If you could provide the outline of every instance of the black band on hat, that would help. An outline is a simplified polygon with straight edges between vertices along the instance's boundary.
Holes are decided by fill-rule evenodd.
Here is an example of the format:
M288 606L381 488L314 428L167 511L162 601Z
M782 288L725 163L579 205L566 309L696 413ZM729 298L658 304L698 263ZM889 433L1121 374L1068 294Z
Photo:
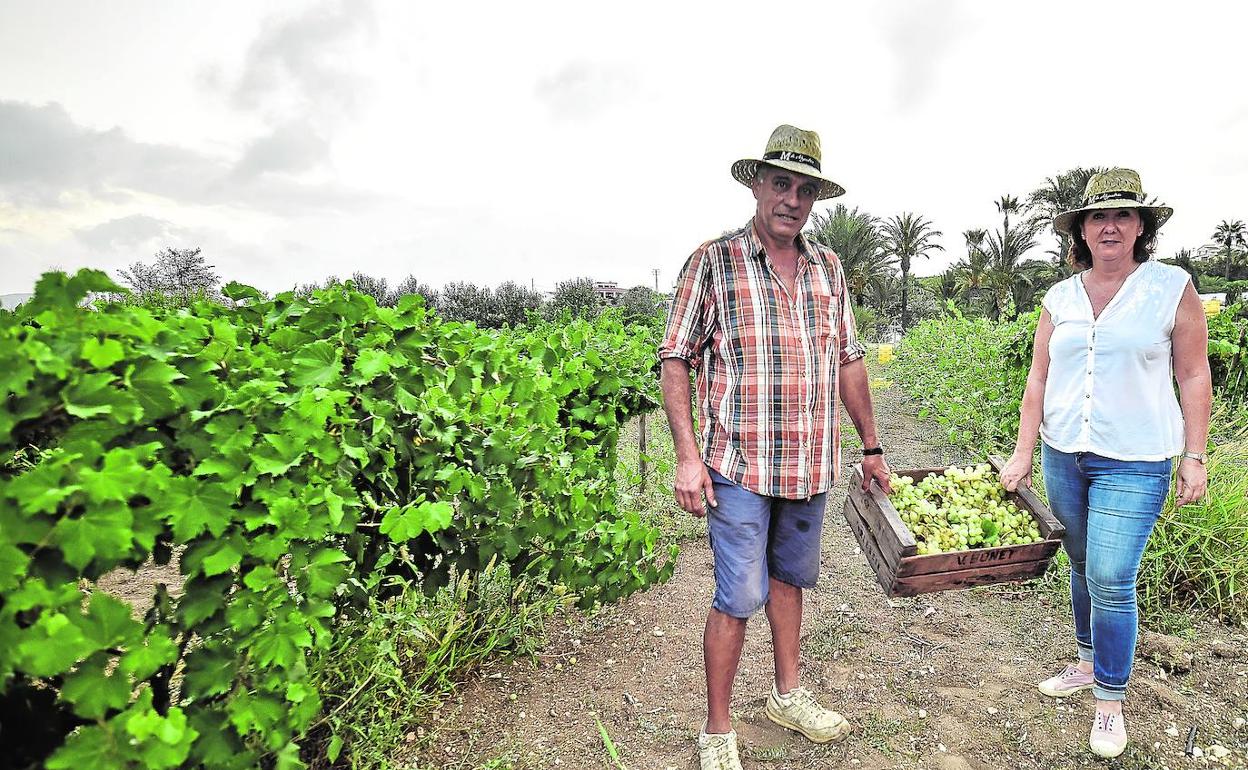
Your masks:
M1135 193L1128 191L1111 191L1090 196L1086 199L1085 205L1097 203L1109 200L1131 200L1137 202L1143 202L1145 196L1141 193Z
M764 153L763 161L777 160L789 162L796 162L811 166L817 171L821 171L820 161L811 156L793 151L782 150L780 151L772 151Z

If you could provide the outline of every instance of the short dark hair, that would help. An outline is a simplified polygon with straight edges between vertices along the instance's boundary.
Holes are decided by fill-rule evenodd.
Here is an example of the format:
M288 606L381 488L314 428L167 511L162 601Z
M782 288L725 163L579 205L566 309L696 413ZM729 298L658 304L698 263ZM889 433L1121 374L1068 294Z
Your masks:
M1071 245L1067 255L1068 262L1072 269L1077 270L1089 269L1093 265L1091 252L1082 236L1082 225L1089 211L1077 213L1072 219L1070 225ZM1134 241L1133 256L1135 262L1143 263L1149 260L1155 249L1158 229L1156 216L1149 208L1137 208L1143 227L1143 233Z

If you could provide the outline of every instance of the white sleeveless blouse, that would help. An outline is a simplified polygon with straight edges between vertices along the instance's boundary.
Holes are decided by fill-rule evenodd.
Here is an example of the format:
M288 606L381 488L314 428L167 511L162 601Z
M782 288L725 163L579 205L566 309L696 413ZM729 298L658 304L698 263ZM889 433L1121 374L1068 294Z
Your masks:
M1055 326L1049 342L1050 363L1045 388L1041 437L1051 447L1063 452L1090 452L1119 460L1154 461L1175 457L1185 449L1184 424L1173 381L1171 335L1180 298L1190 278L1183 269L1151 260L1137 266L1096 320L1079 273L1051 287L1042 301Z

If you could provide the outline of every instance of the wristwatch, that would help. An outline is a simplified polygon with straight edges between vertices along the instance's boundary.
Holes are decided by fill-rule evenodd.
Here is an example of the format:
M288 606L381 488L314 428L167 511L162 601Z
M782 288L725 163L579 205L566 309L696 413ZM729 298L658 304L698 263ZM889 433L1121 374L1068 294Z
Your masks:
M1182 454L1182 458L1195 460L1202 465L1206 464L1208 456L1207 453L1200 453L1188 451L1184 451Z
M882 446L877 446L872 448L864 448L862 451L863 456L881 455L885 454Z

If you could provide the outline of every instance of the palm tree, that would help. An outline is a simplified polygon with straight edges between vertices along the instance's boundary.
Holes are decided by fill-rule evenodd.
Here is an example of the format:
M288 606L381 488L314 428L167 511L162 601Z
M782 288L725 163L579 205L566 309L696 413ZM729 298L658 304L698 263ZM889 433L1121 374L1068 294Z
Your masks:
M908 304L908 278L912 260L919 257L927 257L929 252L936 250L943 251L943 247L934 241L943 234L934 228L922 215L906 212L895 216L884 222L883 229L887 244L888 251L899 258L901 270L901 325L903 333L909 327Z
M1064 259L1071 245L1069 236L1051 230L1052 221L1054 217L1063 212L1080 208L1088 180L1095 174L1103 172L1106 168L1098 167L1087 168L1078 167L1045 179L1045 185L1033 191L1028 195L1027 204L1058 239L1059 243L1057 253L1049 252L1058 265L1065 266ZM1063 272L1069 272L1069 268L1064 268Z
M1193 282L1193 286L1198 293L1201 291L1200 282L1200 272L1195 263L1193 257L1191 250L1185 248L1179 250L1168 262L1182 268L1188 272Z
M1226 263L1224 278L1228 283L1231 279L1232 269L1234 258L1233 247L1237 244L1241 247L1248 247L1248 228L1242 220L1229 221L1224 219L1219 225L1212 237L1217 242L1221 243L1225 249Z
M957 295L966 307L970 307L986 287L988 268L988 256L983 247L987 234L985 229L970 229L963 232L967 250L966 256L952 267L955 272Z
M865 212L859 212L857 208L851 211L843 204L837 204L833 210L822 215L818 211L811 214L811 228L806 232L807 236L829 247L837 254L856 305L862 307L867 292L877 287L883 279L895 270L895 258L887 252L885 241L879 229L879 220Z
M1010 213L1019 214L1025 213L1017 198L1005 196L995 203L1003 218L1003 227L986 236L987 268L985 282L989 289L990 309L989 315L992 320L998 320L1013 299L1015 315L1029 304L1043 282L1044 274L1051 271L1045 263L1033 260L1023 261L1024 255L1036 246L1036 238L1042 226L1042 221L1035 218L1025 219L1011 228L1009 219Z

